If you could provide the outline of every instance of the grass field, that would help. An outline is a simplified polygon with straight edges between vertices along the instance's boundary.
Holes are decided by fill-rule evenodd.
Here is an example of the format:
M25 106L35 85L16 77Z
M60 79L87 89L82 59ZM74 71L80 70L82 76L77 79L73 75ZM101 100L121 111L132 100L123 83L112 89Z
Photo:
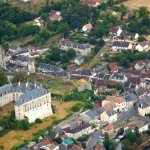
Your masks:
M53 105L57 106L57 110L55 114L49 117L44 120L43 119L43 123L37 125L33 125L32 128L27 131L25 131L15 130L11 131L2 137L0 137L0 147L3 147L4 150L11 150L12 147L15 146L22 144L26 140L32 140L33 138L33 134L37 133L39 130L43 130L50 126L54 120L55 119L59 120L65 118L69 113L69 109L76 104L80 102L77 101L61 103L56 101L54 101Z
M16 7L18 7L22 10L35 14L38 14L40 9L41 9L41 7L45 5L47 1L45 0L32 0L31 2L25 3L23 1L19 0L8 0L9 3ZM52 1L55 2L60 1L58 0L48 0L50 4Z
M140 7L147 7L150 12L150 0L129 0L123 3L123 4L129 8L130 9L136 9Z

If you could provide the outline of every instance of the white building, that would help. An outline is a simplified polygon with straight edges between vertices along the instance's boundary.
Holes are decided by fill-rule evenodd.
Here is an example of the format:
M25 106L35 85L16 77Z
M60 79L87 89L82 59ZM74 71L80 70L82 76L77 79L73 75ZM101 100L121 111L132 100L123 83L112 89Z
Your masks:
M5 55L3 50L1 46L0 47L0 67L4 68L5 70L6 68Z
M82 56L86 56L90 54L92 49L92 46L91 45L87 43L85 44L74 43L68 40L62 40L59 42L59 46L61 50L69 51L67 50L70 49L74 49L78 54L79 52Z
M115 51L120 51L127 50L131 50L133 46L132 45L130 42L120 41L114 41L112 46L112 50Z
M135 49L140 52L148 50L149 46L149 45L148 41L144 41L139 43L138 44Z
M30 123L35 122L35 121L37 118L42 119L53 114L52 112L51 103L51 95L47 90L42 87L36 87L36 85L28 84L29 83L23 84L17 83L19 84L8 84L1 87L0 88L0 106L3 106L9 103L10 102L15 101L15 115L17 120L21 120L27 118L28 118L29 122Z

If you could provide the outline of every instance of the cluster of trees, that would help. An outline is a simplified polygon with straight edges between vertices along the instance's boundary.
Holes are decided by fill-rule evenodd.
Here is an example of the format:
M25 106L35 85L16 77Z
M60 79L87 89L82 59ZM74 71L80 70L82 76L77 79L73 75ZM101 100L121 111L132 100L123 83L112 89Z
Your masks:
M0 28L0 42L7 40L13 39L16 38L23 37L28 35L32 35L39 32L39 27L27 24L25 25L20 24L26 21L32 20L35 16L27 12L21 11L20 9L13 7L7 3L2 3L1 1L0 6L0 21L1 19Z
M76 88L73 92L67 95L64 95L63 100L66 101L78 100L82 100L83 104L83 108L86 109L92 109L93 107L93 103L91 102L99 101L101 98L98 96L94 95L94 92L92 91L86 90L82 92L78 92Z
M6 73L4 71L0 70L0 86L1 86L5 85L8 81Z
M49 21L47 25L47 29L50 31L57 33L63 33L63 34L65 37L69 35L69 32L70 28L68 24L66 23L61 22L57 21L52 21L54 22L50 21Z
M131 129L127 130L125 134L125 136L122 142L122 149L125 150L129 150L133 148L136 149L138 149L138 145L140 145L143 141L141 134L139 132L137 127L135 127L135 131L133 133Z
M115 55L111 58L108 59L111 60L113 62L114 61L118 63L120 63L118 64L124 67L129 67L131 63L138 60L149 59L150 59L150 55L149 55L145 52L138 52L132 53L132 52L128 50L129 51L124 51L121 53L117 55ZM107 60L107 57L106 58Z
M30 126L28 119L20 120L21 121L15 120L15 113L13 110L10 116L6 116L0 120L0 126L1 126L5 129L2 131L0 131L5 133L6 130L18 129L19 130L27 130L31 127Z
M111 138L107 135L105 135L104 141L104 145L106 149L107 150L116 150L117 145L114 140L114 139Z
M44 60L42 59L37 59L37 62L43 62L48 64L52 64L56 62L61 62L61 64L68 64L72 59L76 57L76 51L74 49L70 49L67 51L63 51L59 49L60 48L54 46L54 47L51 48L51 51L46 53L46 56Z
M94 27L91 31L90 36L95 36L93 37L99 38L103 36L103 35L107 35L109 33L109 29L114 26L118 24L118 22L117 17L111 14L112 13L106 14L105 11L100 11L99 16L100 20L95 23L94 26Z
M42 44L46 42L50 37L50 33L45 30L40 31L38 34L37 33L34 39L34 43L37 44Z
M143 34L149 34L150 32L150 22L149 11L144 7L142 7L137 10L129 14L128 21L129 21L128 28L129 31L138 33Z

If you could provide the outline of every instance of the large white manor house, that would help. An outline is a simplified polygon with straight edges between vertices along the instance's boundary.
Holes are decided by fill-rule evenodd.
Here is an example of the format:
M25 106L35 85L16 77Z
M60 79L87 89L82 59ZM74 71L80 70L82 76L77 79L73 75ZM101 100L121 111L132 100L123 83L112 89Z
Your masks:
M12 83L0 87L0 107L1 107L13 101L15 101L15 115L17 120L21 120L26 118L27 117L29 121L29 123L36 122L34 121L38 118L42 119L53 114L51 106L51 93L42 87L27 83L25 84L18 83L16 84L10 84Z

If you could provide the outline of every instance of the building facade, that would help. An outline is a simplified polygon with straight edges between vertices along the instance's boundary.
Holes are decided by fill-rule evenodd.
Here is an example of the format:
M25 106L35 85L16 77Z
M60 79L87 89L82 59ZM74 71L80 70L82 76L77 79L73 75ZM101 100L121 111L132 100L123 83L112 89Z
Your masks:
M42 87L41 87L31 84L25 83L27 84L23 84L17 83L19 84L8 84L1 87L0 88L0 105L1 107L13 101L15 101L15 115L17 120L21 120L27 118L28 118L29 122L30 123L35 122L35 121L37 118L42 119L49 116L53 114L51 106L51 94L47 90Z

